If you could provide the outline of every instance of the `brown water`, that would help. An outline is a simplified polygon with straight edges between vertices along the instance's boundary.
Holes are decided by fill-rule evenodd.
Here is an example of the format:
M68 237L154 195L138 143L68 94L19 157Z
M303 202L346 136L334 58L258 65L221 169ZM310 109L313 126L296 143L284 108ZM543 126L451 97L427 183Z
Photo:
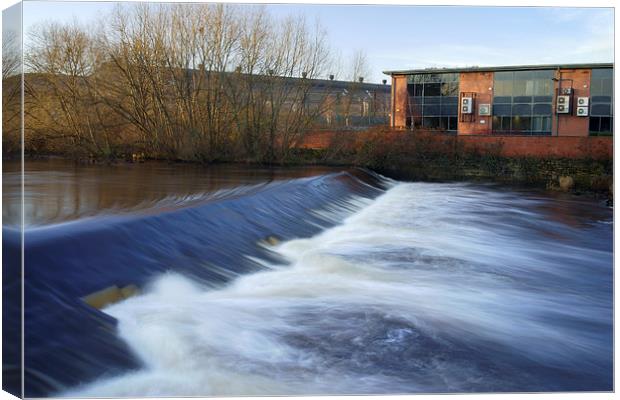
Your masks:
M285 168L236 165L226 165L204 166L192 164L158 162L152 161L139 164L122 163L114 165L86 165L60 159L26 160L24 182L24 217L26 226L55 223L101 214L136 211L148 208L162 201L187 203L194 196L203 196L230 189L264 184L276 180L313 176L338 171L333 168L317 166L291 167ZM20 220L21 163L17 161L4 161L3 166L3 225L18 225Z

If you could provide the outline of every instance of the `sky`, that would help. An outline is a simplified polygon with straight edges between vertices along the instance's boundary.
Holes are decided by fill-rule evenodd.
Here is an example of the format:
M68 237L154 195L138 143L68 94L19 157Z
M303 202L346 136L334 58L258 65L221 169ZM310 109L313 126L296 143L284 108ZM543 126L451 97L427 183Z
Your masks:
M317 19L327 34L329 44L346 71L355 50L364 50L368 61L370 74L365 81L378 82L388 77L381 71L433 67L481 66L594 62L613 62L614 53L613 8L511 7L414 6L360 5L330 5L274 4L265 6L275 17L303 14L310 23ZM74 18L87 23L103 18L114 6L115 2L73 2L25 1L23 21L25 33L41 21L69 21Z

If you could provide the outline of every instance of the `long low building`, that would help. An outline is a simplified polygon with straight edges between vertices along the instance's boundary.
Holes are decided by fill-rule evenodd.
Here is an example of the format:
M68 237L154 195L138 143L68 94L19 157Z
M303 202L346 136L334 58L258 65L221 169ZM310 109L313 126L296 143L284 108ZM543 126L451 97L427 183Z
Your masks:
M569 136L611 135L613 131L613 63L608 63L590 64L534 65L491 67L440 68L388 71L383 72L392 77L390 126L397 128L455 133L459 135L483 135L487 134Z

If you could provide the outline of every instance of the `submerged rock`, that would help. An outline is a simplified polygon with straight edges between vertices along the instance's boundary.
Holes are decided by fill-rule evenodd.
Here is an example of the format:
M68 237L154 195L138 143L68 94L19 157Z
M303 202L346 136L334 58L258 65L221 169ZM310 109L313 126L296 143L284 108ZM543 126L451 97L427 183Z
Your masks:
M264 245L275 246L279 244L280 242L280 240L276 237L272 235L271 235L259 241L259 243Z
M573 189L575 185L574 179L570 176L561 176L559 179L559 183L560 189L566 192L567 192Z
M139 294L139 288L135 285L131 284L121 288L115 285L108 287L93 293L82 298L83 301L94 308L101 309L109 305Z

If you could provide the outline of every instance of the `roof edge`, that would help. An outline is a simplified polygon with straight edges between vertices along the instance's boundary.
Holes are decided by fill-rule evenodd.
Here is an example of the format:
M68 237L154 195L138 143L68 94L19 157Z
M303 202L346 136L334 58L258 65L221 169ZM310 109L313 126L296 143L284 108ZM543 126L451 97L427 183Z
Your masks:
M459 67L437 68L414 69L408 70L393 70L381 71L386 75L400 75L419 74L442 73L469 72L483 72L506 71L532 70L551 69L581 69L612 68L614 67L614 63L579 63L575 64L554 64L532 65L497 66L479 67Z

